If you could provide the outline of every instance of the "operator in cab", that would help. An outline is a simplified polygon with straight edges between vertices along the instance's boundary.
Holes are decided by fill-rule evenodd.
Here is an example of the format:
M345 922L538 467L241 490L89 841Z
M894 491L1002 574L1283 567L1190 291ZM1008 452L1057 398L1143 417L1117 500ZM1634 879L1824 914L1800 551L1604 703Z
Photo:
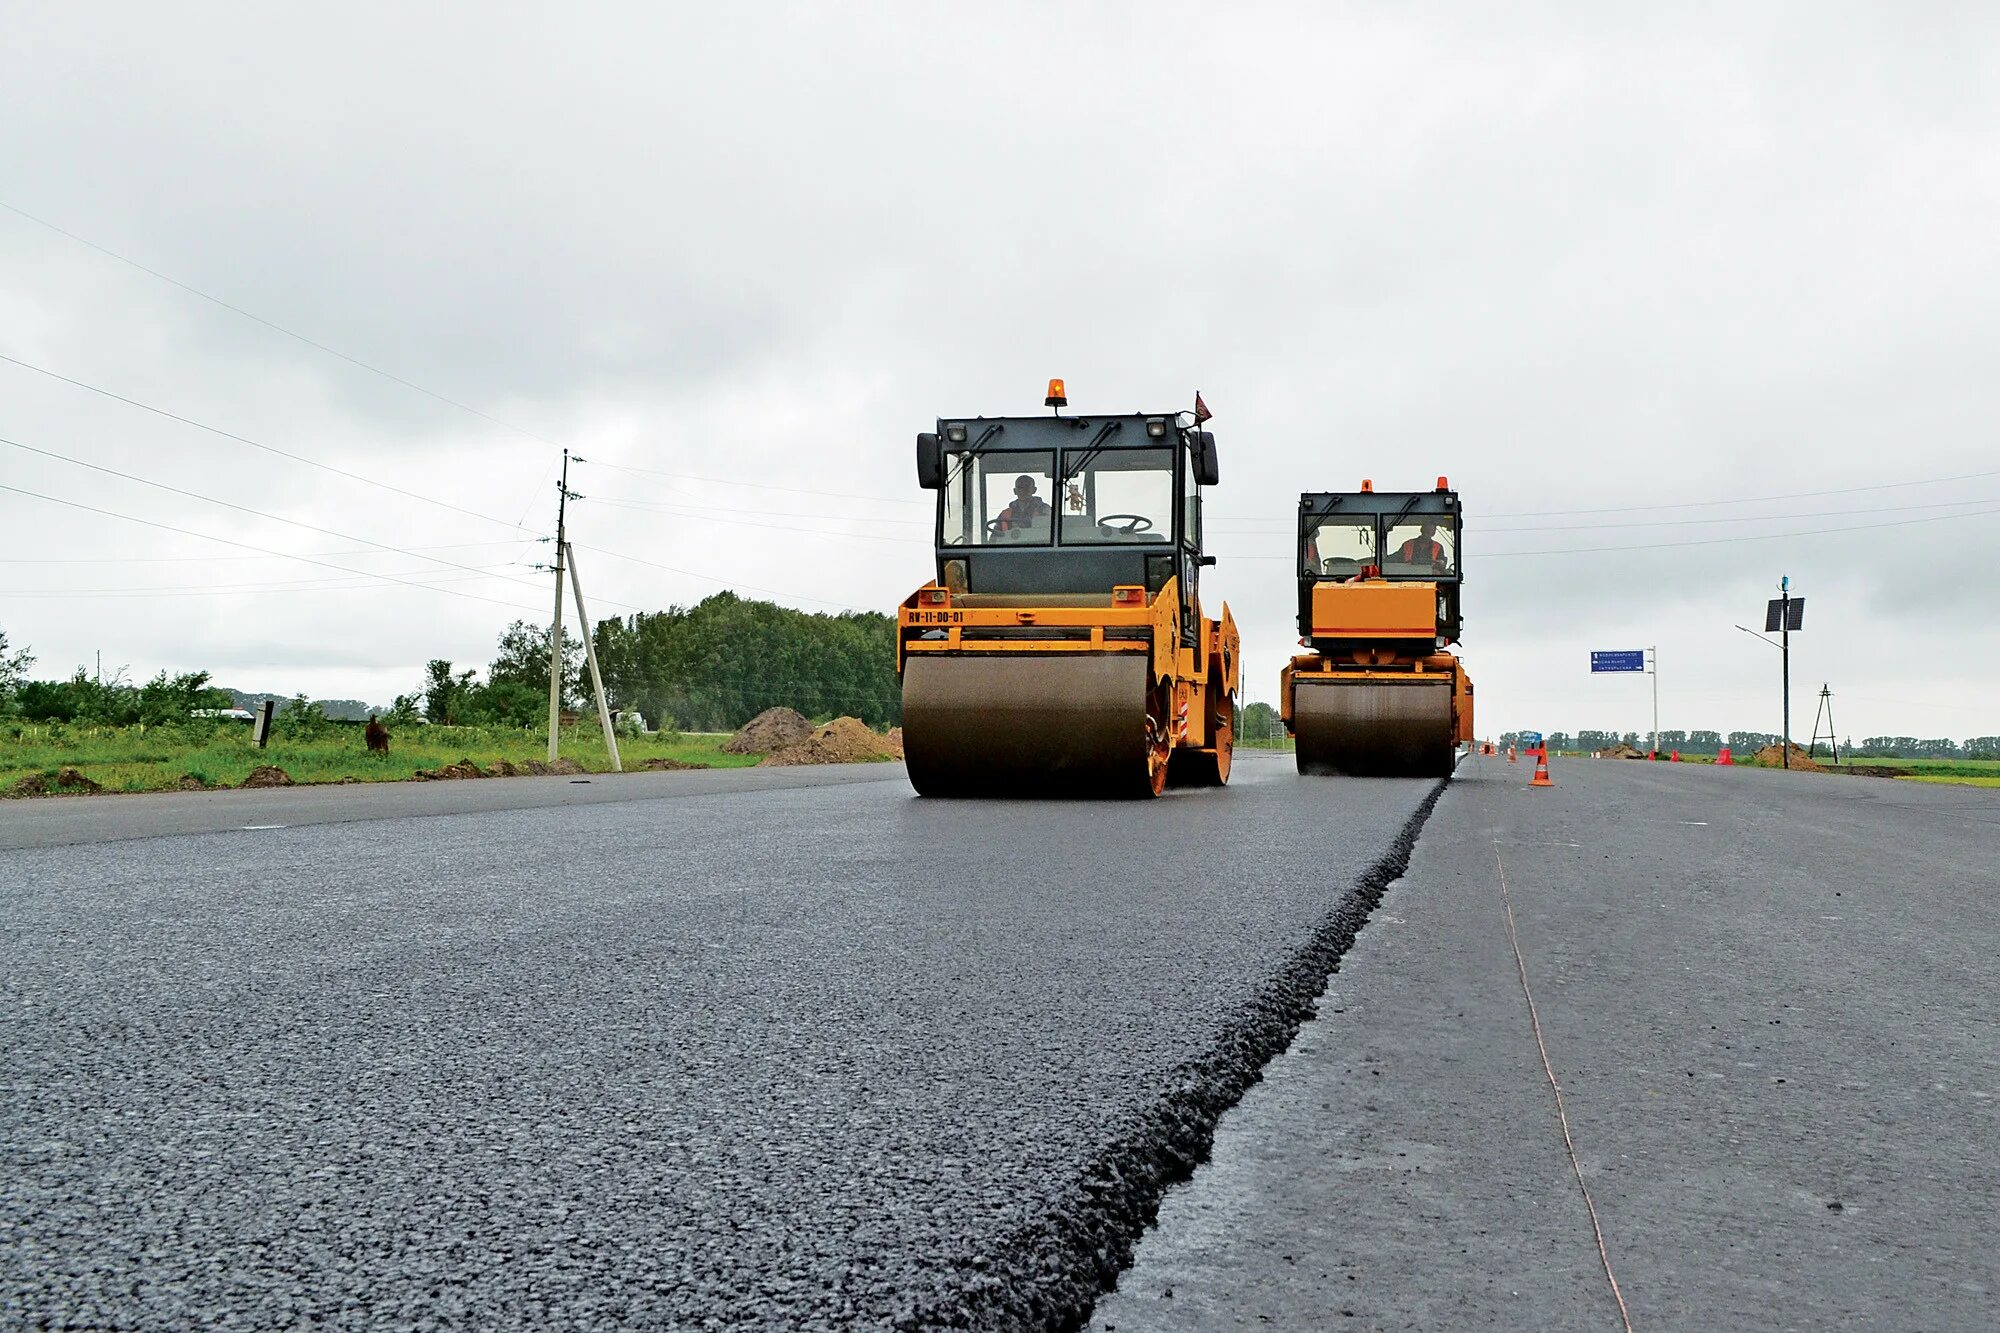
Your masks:
M1408 564L1429 564L1440 573L1447 569L1445 549L1434 537L1438 526L1434 520L1424 519L1420 525L1420 535L1407 540L1398 550L1395 557L1397 561Z
M997 521L996 532L1005 532L1021 529L1045 527L1051 520L1051 506L1037 494L1037 483L1033 476L1024 474L1017 477L1014 486L1014 502L1001 511Z

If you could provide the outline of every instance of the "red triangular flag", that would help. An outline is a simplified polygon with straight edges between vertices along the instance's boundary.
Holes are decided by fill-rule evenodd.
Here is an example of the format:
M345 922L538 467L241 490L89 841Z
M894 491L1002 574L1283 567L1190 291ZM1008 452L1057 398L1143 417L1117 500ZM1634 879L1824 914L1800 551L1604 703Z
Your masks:
M1201 394L1198 390L1195 396L1194 413L1194 419L1197 426L1213 417L1203 399Z

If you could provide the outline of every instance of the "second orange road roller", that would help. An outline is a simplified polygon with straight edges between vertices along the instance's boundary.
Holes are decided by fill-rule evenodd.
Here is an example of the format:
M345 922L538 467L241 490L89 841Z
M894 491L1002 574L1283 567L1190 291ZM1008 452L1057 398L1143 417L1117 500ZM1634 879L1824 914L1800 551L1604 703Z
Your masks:
M1301 774L1444 776L1453 770L1457 745L1473 736L1473 686L1462 664L1449 649L1460 640L1461 530L1459 497L1441 476L1432 491L1377 492L1367 480L1357 492L1310 493L1300 496L1298 524L1298 624L1301 643L1311 652L1293 658L1280 675L1281 715L1296 740L1296 763Z
M1217 786L1230 777L1239 651L1237 631L1226 604L1218 619L1203 616L1199 572L1215 562L1202 549L1202 489L1218 480L1215 440L1189 413L1067 414L1063 382L1051 381L1042 416L943 418L917 442L918 483L935 492L935 578L902 603L898 617L897 667L902 684L904 745L910 781L924 796L1157 796L1168 785Z

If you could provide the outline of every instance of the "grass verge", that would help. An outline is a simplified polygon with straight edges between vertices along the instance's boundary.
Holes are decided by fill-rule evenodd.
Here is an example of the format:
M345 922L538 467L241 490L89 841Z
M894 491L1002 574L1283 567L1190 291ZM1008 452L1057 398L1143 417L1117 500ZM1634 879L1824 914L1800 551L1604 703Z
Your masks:
M468 759L483 769L505 760L517 765L546 758L546 738L532 731L411 725L394 730L388 756L369 754L359 727L341 727L311 738L273 737L267 749L255 748L246 725L236 723L145 728L97 728L42 724L0 725L0 796L9 792L24 778L38 775L52 787L60 770L71 767L109 792L174 790L185 786L231 787L240 785L255 767L275 765L299 783L408 781L417 770L432 770ZM632 770L655 758L719 768L753 766L759 757L723 753L724 736L661 733L619 740L624 768ZM561 738L561 754L591 772L610 771L609 755L599 731L567 728Z

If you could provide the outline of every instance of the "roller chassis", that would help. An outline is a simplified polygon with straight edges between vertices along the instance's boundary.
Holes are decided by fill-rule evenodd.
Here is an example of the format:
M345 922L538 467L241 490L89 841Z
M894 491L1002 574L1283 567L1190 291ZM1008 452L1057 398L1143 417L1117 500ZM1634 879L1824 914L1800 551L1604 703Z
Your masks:
M906 762L913 785L923 795L1159 796L1167 786L1219 786L1227 782L1233 757L1233 715L1239 680L1240 638L1226 604L1219 619L1200 618L1192 646L1182 643L1180 589L1171 579L1154 595L1136 587L1115 589L1088 605L1051 605L1028 594L996 606L994 598L962 599L938 583L921 588L898 608L898 670L903 682Z

